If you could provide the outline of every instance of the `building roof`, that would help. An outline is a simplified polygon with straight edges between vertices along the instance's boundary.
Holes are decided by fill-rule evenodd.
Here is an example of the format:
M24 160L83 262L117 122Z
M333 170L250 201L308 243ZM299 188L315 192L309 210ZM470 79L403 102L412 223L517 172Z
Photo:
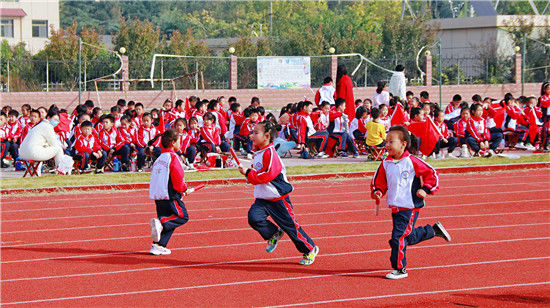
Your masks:
M22 9L18 8L0 8L0 16L4 17L22 17L27 16L26 12Z

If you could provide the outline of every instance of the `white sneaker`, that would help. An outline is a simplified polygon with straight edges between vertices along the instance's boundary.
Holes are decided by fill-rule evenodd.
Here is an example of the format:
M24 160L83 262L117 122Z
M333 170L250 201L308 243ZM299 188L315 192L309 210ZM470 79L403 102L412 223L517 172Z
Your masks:
M157 255L169 255L171 254L171 250L165 247L161 246L157 244L152 244L150 251L150 254Z
M526 150L527 148L522 142L518 142L515 146L515 148L520 149Z
M536 149L533 145L529 144L527 144L526 147L527 150L532 151L536 150Z
M392 280L400 279L408 277L408 273L407 272L404 268L400 270L394 270L388 274L386 276L387 279L394 279Z
M456 159L457 159L457 157L451 153L450 152L447 156L447 158Z
M253 159L253 155L249 153L247 155L247 159L252 160Z
M159 219L155 218L152 218L150 221L151 231L151 235L153 242L157 242L160 241L161 235L162 229L163 231L163 227Z

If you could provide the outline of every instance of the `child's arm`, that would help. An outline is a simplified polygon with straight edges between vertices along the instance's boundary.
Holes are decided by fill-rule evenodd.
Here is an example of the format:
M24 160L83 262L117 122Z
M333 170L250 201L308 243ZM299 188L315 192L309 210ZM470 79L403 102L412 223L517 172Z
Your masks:
M273 147L272 147L264 151L262 159L263 161L263 165L262 169L258 170L250 168L243 173L246 177L249 183L253 184L253 185L269 183L282 172L282 165L280 160L277 155ZM240 164L239 170L243 169Z
M386 193L387 189L387 182L385 170L385 169L382 162L378 168L373 177L371 184L371 198L378 200Z
M434 194L439 188L439 179L436 170L428 164L420 159L416 157L411 155L410 158L412 163L415 170L415 174L421 179L423 186L417 191L417 195L422 198L424 198L429 194Z
M170 177L174 190L180 193L184 193L187 189L187 185L184 179L184 171L177 155L178 154L173 154L172 157L170 165Z

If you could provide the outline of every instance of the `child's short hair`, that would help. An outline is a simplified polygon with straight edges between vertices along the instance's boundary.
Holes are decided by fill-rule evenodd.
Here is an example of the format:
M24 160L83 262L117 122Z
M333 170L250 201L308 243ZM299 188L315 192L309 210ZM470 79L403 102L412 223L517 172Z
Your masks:
M233 96L232 96L228 98L228 102L229 104L234 103L238 102L237 101L237 98Z
M115 121L115 119L113 115L109 114L108 114L104 116L103 115L103 120L108 120L112 122L113 124Z
M102 109L99 107L94 107L92 111L92 115L95 115L98 111L102 113Z
M32 109L30 105L31 104L23 104L21 107L22 111L23 110L25 109L30 111Z
M378 107L379 110L382 110L383 108L387 108L387 105L385 104L380 104Z
M256 108L259 114L263 116L265 113L265 108L263 106L259 106ZM308 103L312 104L311 102Z
M400 140L407 143L407 149L409 153L414 155L417 153L418 145L418 141L414 135L410 133L409 132L407 128L401 125L390 126L389 132L398 132L400 136L399 137Z
M414 93L411 91L406 91L406 96L410 96L408 95L413 96L414 96Z
M326 84L331 82L334 80L329 76L327 77L325 77L323 81L323 84Z
M176 99L175 106L175 107L179 107L183 104L183 100L179 99L177 101Z
M135 108L140 107L142 107L143 109L144 105L140 102L139 102L135 104Z
M13 116L17 117L19 116L19 112L17 110L13 109L9 111L8 114L9 116Z
M83 104L81 105L77 105L75 109L75 113L78 115L80 115L87 112L87 106Z
M162 147L166 149L171 147L172 142L178 141L179 133L174 129L168 129L162 134L161 139L161 143Z
M354 103L355 105L356 106L360 104L362 104L363 101L360 99L356 99Z
M235 102L231 104L230 105L230 109L232 112L236 112L237 110L240 106L240 104Z
M410 118L413 119L417 116L415 115L419 115L421 111L421 108L417 107L415 107L411 109L410 114Z
M337 98L335 102L335 107L337 108L346 103L345 99L341 98Z
M260 101L258 97L252 97L251 101L251 105L252 103L256 103L256 101L259 105Z
M152 114L147 112L142 115L142 120L146 118L148 118L152 119Z
M190 117L189 122L188 121L189 127L193 121L194 122L198 124L199 122L197 117Z
M366 107L365 106L361 106L359 107L358 107L355 113L355 117L356 119L360 119L365 113L368 113L368 111Z
M462 99L461 95L457 94L455 94L452 99L452 101L461 101Z
M442 113L444 113L444 111L440 109L436 109L434 112L434 118L440 117L438 116Z
M207 107L208 110L214 110L219 103L219 102L220 101L212 99L214 100L210 100Z
M373 119L378 119L380 116L380 109L375 107L371 109L371 115Z
M137 111L128 109L124 111L123 115L129 117L131 119L135 117L136 113L136 112Z
M216 121L216 117L212 114L214 113L208 112L203 116L204 121L205 120L210 120L214 122L215 123Z
M127 104L128 107L133 106L135 107L136 103L135 102L131 100L131 102L130 100Z
M470 109L468 107L465 107L461 108L461 114L465 112L466 112L470 113Z
M460 105L459 104L460 108L467 108L469 107L468 102L463 101Z
M395 67L395 71L400 72L404 71L404 69L405 69L403 65L400 64Z
M255 108L251 106L250 106L246 108L243 112L244 117L246 118L251 117L249 116L253 113L258 113L258 110Z
M482 107L482 105L478 103L475 103L470 106L470 111L472 114L480 107Z
M92 127L92 123L89 121L85 121L81 123L80 126L82 128L88 127Z
M330 103L326 101L322 101L320 104L320 108L323 108L328 105L330 106Z
M420 97L425 99L429 99L429 93L426 91L421 91L420 93Z
M195 105L196 110L197 109L200 109L205 103L204 101L197 101Z
M40 113L38 109L31 109L30 114L36 113L37 114L40 116Z
M472 96L472 101L477 102L482 101L482 99L480 95L476 94Z
M129 116L125 114L125 115L121 117L120 121L122 122L123 121L131 122L132 118Z
M94 108L94 102L91 100L86 100L84 104L87 108Z
M124 99L119 99L117 102L117 106L124 107L126 106L126 100Z
M121 112L121 108L117 105L118 106L114 106L110 108L110 111L111 113L116 112L120 113Z

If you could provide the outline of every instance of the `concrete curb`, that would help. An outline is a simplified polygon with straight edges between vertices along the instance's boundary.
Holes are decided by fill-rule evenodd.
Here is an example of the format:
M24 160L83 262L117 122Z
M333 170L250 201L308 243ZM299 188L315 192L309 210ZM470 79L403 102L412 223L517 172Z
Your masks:
M16 189L4 189L0 190L0 195L11 195L19 193L42 193L63 192L79 190L85 191L92 190L135 190L148 189L150 183L130 183L128 184L96 185L53 187ZM449 167L437 168L438 174L447 174L473 172L503 171L527 169L533 169L550 168L550 162L538 162L536 163L510 164L498 165L467 166L463 167ZM295 175L289 176L289 180L293 181L314 180L318 180L330 178L356 178L369 177L373 175L375 171L367 171L365 172L336 173L320 174L315 174ZM227 179L216 179L208 180L188 181L187 183L192 186L201 184L212 185L242 184L247 182L244 178L229 178Z

